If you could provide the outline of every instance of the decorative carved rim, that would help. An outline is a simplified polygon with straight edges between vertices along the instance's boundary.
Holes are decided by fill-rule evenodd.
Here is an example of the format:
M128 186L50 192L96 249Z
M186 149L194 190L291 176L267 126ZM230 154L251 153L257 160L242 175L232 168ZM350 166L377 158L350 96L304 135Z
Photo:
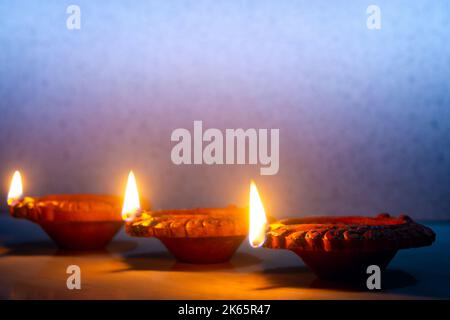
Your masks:
M225 208L203 208L155 211L150 211L144 212L133 220L126 223L126 230L129 235L140 237L155 237L159 238L163 237L180 238L219 237L246 235L248 231L248 213L247 209L238 208L234 206L230 206Z
M121 198L116 196L102 195L88 195L78 194L76 195L51 195L40 197L27 197L10 207L10 211L12 216L20 218L25 218L37 222L43 221L62 222L89 221L121 221Z
M266 234L267 238L263 247L279 249L290 249L310 251L323 251L327 252L348 250L353 251L375 251L394 250L431 245L435 240L435 233L429 228L413 221L410 217L403 215L396 217L392 217L388 214L381 214L375 217L350 216L344 217L313 217L285 219L271 224Z

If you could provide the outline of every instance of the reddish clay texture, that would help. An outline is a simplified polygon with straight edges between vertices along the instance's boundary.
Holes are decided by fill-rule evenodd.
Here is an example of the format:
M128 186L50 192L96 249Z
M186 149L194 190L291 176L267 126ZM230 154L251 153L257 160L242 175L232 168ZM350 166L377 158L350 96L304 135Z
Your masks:
M63 249L74 250L98 250L104 248L112 239L119 230L123 224L121 216L121 201L120 197L96 195L54 195L37 198L32 198L28 197L10 207L11 216L28 219L40 225L43 229L58 246Z
M229 260L238 248L246 236L248 228L248 210L238 208L234 206L223 208L205 208L153 211L144 212L133 220L126 223L126 232L132 236L143 237L156 237L163 243L176 259L182 262L201 264L225 262Z
M435 240L435 233L429 228L415 222L405 214L395 218L387 214L381 214L374 218L357 216L339 217L312 217L285 219L271 224L267 233L267 239L264 246L268 248L291 250L301 257L305 263L309 267L321 278L346 279L350 277L357 277L365 274L368 265L377 265L382 269L386 268L398 250L431 245Z

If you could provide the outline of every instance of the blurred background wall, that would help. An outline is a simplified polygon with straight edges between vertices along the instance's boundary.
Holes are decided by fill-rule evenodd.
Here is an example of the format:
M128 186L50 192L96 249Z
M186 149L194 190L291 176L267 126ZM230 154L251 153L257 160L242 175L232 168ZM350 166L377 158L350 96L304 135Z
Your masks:
M39 195L51 193L122 193L129 168L134 170L142 193L158 208L225 205L229 203L246 205L249 180L255 178L268 211L276 217L293 215L398 213L405 212L420 219L449 219L450 212L450 2L418 0L386 1L157 1L0 1L0 174L5 200L11 173L17 168L23 170L26 194ZM280 172L274 176L259 176L259 166L175 166L170 159L170 133L177 128L192 128L193 120L203 120L204 128L280 128ZM68 31L66 27L66 9L71 3L81 7L81 30ZM381 7L382 30L368 30L366 9L371 3Z

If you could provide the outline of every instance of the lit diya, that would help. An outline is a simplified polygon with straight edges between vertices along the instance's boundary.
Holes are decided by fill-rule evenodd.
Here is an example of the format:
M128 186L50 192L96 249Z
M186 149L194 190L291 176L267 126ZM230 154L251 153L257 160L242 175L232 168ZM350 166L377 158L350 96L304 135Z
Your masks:
M203 264L224 262L229 260L244 240L248 231L248 215L247 210L231 206L224 208L205 208L155 211L142 211L135 199L138 199L137 190L133 185L133 181L129 182L126 190L123 214L126 221L126 231L129 235L139 237L154 237L160 240L177 260L181 262Z
M381 214L375 217L350 216L346 217L312 217L285 219L271 224L266 234L267 238L264 244L266 248L291 250L301 257L305 263L321 278L344 279L366 275L366 268L371 265L377 265L382 269L386 268L399 249L413 248L431 245L435 240L435 233L429 228L413 221L410 217L403 215L396 217L392 217L388 214Z
M23 197L22 180L19 172L17 170L13 176L7 202L12 216L18 218L24 218L38 224L60 248L75 250L95 250L104 248L119 230L123 224L120 213L121 207L121 197L102 195L86 195L82 194L72 195L51 195L39 197Z

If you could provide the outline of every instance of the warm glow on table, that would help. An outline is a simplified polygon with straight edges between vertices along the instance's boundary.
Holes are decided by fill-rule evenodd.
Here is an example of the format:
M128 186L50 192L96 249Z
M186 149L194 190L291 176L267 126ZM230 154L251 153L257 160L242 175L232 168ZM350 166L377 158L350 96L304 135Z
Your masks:
M431 225L437 232L439 241L431 247L401 251L393 261L386 276L385 290L381 292L360 291L350 287L331 287L326 282L318 280L304 265L295 254L286 250L256 250L245 242L229 262L213 265L191 265L176 262L157 239L130 238L122 230L108 247L107 251L87 254L74 254L58 251L49 238L35 225L28 221L12 219L5 213L0 213L0 298L79 299L395 299L427 297L434 298L450 297L450 279L447 273L432 271L426 266L440 265L439 270L450 270L450 262L447 258L448 246L450 235L448 225ZM66 267L72 264L78 264L82 271L82 289L69 291L66 287Z

